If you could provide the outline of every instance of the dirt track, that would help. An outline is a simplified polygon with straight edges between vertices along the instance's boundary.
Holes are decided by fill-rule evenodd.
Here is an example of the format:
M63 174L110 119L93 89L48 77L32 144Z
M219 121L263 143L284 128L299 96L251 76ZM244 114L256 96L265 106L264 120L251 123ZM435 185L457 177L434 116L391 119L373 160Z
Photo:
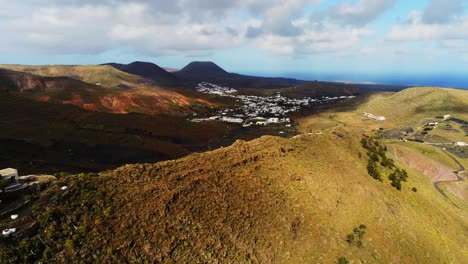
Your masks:
M456 159L449 153L447 151L443 150L459 167L459 170L454 171L454 172L457 177L457 179L455 180L444 180L433 182L435 189L445 197L448 198L447 196L440 187L439 185L440 183L449 182L457 182L464 181L464 178L459 175L461 173L465 171L465 167Z
M399 148L391 147L390 150L394 156L398 158L403 160L409 166L419 171L428 176L431 180L435 189L442 195L447 198L448 198L446 194L442 189L440 185L442 183L450 183L464 181L464 178L459 175L461 173L465 171L464 166L449 153L446 151L443 152L448 155L458 166L458 170L453 171L453 169L443 164L438 161L428 158L422 158L421 156L411 152L411 151ZM442 149L442 147L432 146Z

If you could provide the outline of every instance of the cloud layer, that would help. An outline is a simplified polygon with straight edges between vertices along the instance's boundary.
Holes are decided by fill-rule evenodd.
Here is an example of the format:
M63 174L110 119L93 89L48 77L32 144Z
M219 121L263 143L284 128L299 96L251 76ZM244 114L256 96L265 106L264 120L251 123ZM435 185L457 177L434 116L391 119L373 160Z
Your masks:
M146 56L180 55L191 56L206 56L215 52L235 48L246 48L276 55L296 57L306 55L335 53L344 56L348 54L402 53L409 43L432 42L438 51L452 51L465 52L468 39L468 17L464 0L428 0L426 4L405 14L396 14L384 23L391 23L385 31L373 24L403 2L396 0L345 0L331 5L319 0L136 0L52 0L48 1L36 0L12 1L0 0L0 33L4 36L0 44L0 52L35 54L98 54L113 50ZM403 21L397 17L408 17Z

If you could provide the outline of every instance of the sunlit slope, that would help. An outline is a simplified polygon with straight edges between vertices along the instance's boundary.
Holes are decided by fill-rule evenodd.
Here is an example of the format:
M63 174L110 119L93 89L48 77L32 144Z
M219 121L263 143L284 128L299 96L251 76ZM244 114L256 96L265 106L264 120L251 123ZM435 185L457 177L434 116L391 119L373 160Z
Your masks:
M321 129L342 124L355 127L357 129L372 129L385 128L412 127L415 129L422 126L427 122L443 115L449 114L453 117L468 120L468 90L463 90L443 88L414 87L396 93L384 92L379 92L366 97L365 101L355 105L353 108L339 109L332 109L324 113L303 118L300 122L301 130L306 131L312 129ZM378 116L382 116L387 119L382 122L367 118L362 115L363 111Z
M396 124L402 124L419 121L422 118L434 118L437 116L442 116L446 114L450 114L462 117L468 117L468 91L462 90L443 88L430 88L418 87L404 90L387 97L383 97L372 100L360 106L357 112L369 112L381 116L385 116L389 122Z
M70 65L52 65L40 66L18 65L0 65L0 68L10 69L10 70L26 72L40 76L63 77L69 77L82 80L82 81L93 84L99 84L105 87L117 87L125 85L129 87L136 88L140 87L143 81L141 77L123 72L118 70L113 67L106 65L80 65L76 66Z
M326 132L322 135L300 136L293 139L265 137L249 142L238 142L229 147L157 164L131 165L99 174L69 177L60 180L70 188L64 193L57 184L50 187L35 204L39 213L37 217L41 220L38 233L49 247L48 253L40 255L43 260L63 261L72 260L115 262L128 261L142 262L239 263L334 263L342 256L355 263L462 263L468 258L467 245L467 212L457 208L436 192L426 177L408 168L409 178L400 192L386 181L380 182L368 176L366 150L361 147L358 135L344 131ZM346 236L362 223L367 228L362 247L347 243ZM19 250L29 250L28 246L38 238L33 234ZM75 231L63 213L67 214L78 227Z

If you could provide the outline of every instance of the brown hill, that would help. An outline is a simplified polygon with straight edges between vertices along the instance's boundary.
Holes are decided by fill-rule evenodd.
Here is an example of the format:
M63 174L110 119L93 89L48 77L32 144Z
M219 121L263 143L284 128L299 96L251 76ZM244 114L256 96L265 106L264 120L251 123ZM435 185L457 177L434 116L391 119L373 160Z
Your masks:
M88 110L125 114L126 113L135 112L153 115L163 114L176 115L184 115L193 113L192 108L207 109L216 105L209 101L205 95L189 93L183 94L177 91L161 88L148 79L126 73L109 66L33 66L11 65L1 65L0 68L7 68L11 70L2 69L0 73L0 86L11 91L21 92L21 94L40 101L75 105Z

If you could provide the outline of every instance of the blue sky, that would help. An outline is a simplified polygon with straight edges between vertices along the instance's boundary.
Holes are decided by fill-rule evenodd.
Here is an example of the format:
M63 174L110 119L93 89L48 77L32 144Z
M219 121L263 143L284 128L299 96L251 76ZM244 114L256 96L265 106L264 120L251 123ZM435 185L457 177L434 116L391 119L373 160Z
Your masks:
M313 0L152 0L133 1L121 0L52 0L47 2L36 0L12 1L0 0L0 34L5 37L0 43L0 63L25 64L96 64L108 62L119 62L126 63L137 60L150 61L161 66L179 68L194 60L213 60L228 71L269 75L354 75L443 74L447 73L460 74L468 71L468 0L338 0L327 1Z

